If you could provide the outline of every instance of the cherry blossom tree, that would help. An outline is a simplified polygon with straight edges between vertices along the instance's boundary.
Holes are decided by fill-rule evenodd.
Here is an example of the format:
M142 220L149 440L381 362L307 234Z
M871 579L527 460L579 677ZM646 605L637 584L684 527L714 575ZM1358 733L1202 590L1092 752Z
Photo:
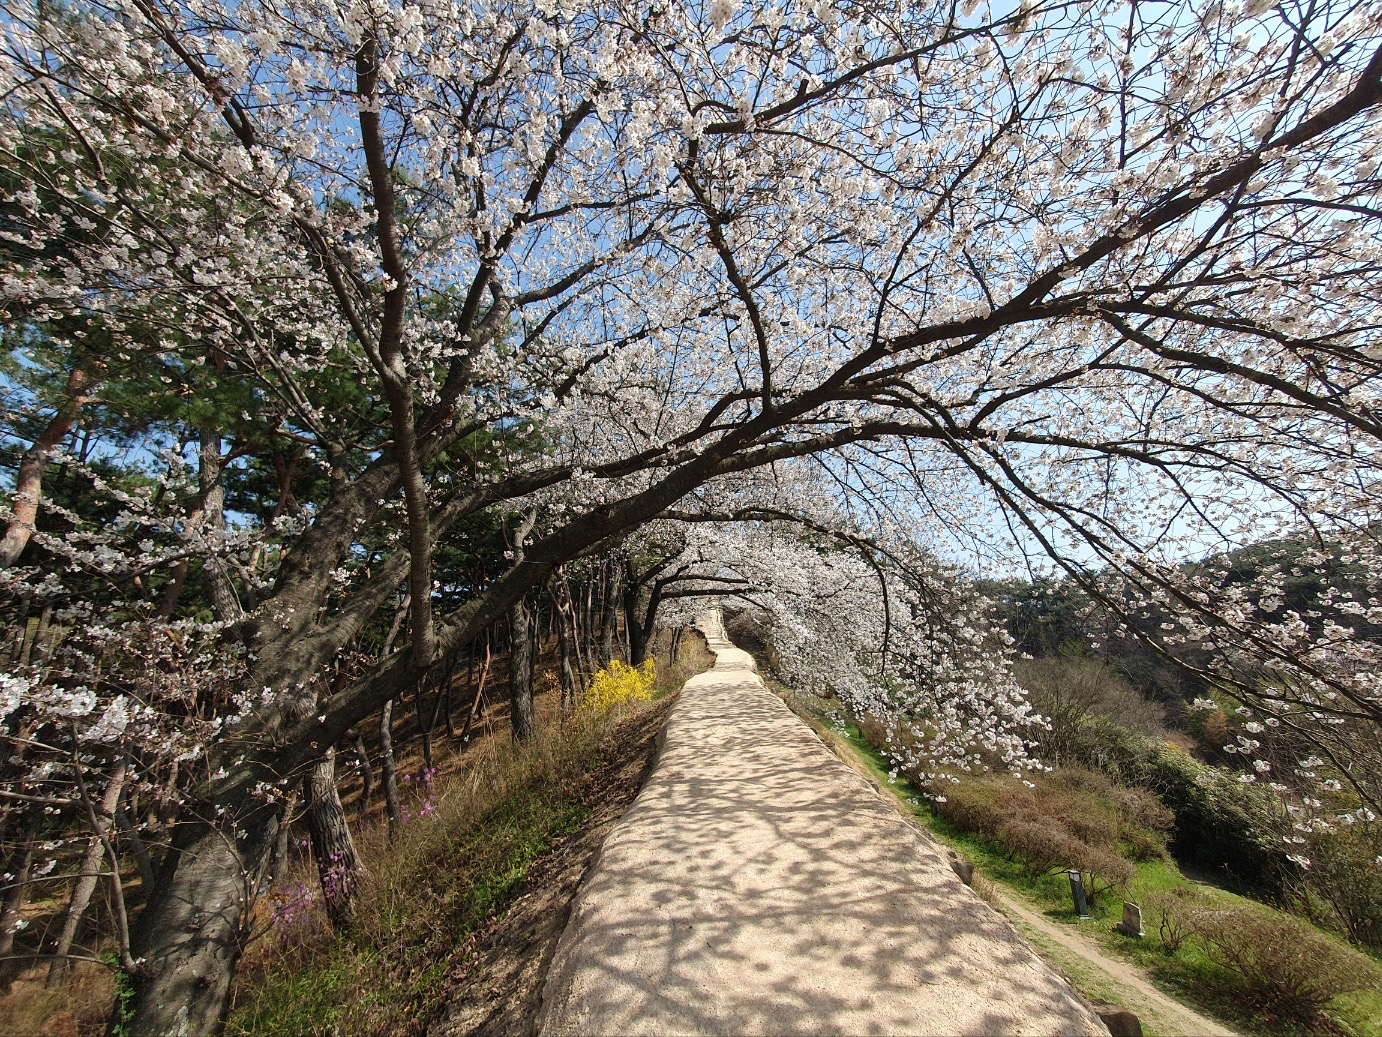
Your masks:
M1185 589L1167 564L1191 545L1238 542L1274 524L1349 534L1374 558L1377 511L1377 164L1382 58L1376 12L1350 4L888 3L869 2L473 5L442 0L72 0L62 5L14 0L2 20L0 148L7 167L0 301L6 321L39 328L80 315L108 336L102 355L164 354L212 364L323 475L321 492L295 514L202 536L186 514L155 515L172 495L131 498L120 524L50 547L63 562L49 589L97 639L122 635L139 651L136 610L112 608L132 571L169 573L188 552L222 566L240 603L197 632L165 675L198 673L193 661L234 644L238 670L196 701L208 726L193 776L180 781L161 880L133 927L128 954L141 1033L216 1031L285 786L359 723L511 610L560 566L674 508L733 512L741 474L809 458L835 499L985 561L1036 552L1074 570L1096 560L1205 625L1241 619ZM435 544L472 516L547 509L507 571L452 610L434 608ZM1380 709L1369 653L1345 637L1320 654L1253 627L1312 689L1314 711L1375 726ZM118 694L75 663L61 680L26 672L6 676L6 694L84 741ZM402 587L409 603L403 645L334 692L321 677ZM931 643L898 644L916 679L975 689L983 675L941 667ZM70 786L99 764L46 741L32 758ZM821 577L857 601L861 573L822 555ZM96 603L65 589L78 570L118 585ZM131 529L171 530L170 544L140 553ZM468 445L487 436L505 448L476 457ZM331 399L327 385L357 386L361 398ZM1270 684L1243 682L1243 693L1272 698ZM129 708L154 701L127 681Z
M1037 764L1029 755L1033 727L1043 724L1010 673L1011 640L991 616L991 606L955 566L945 565L899 536L886 541L850 531L843 515L822 515L819 505L809 515L767 507L741 508L732 514L672 515L695 524L668 572L679 573L673 608L664 610L663 621L689 622L697 609L726 600L747 608L765 628L779 675L796 689L837 699L851 719L871 718L881 726L885 743L880 747L937 795L959 775L997 766L1019 773Z

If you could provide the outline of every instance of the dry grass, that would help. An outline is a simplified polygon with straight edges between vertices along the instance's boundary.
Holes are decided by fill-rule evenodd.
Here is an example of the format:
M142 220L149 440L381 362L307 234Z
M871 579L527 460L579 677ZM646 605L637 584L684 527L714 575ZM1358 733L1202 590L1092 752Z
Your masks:
M104 1033L114 995L115 985L113 971L103 966L87 962L75 963L64 987L49 990L45 986L48 963L46 959L20 972L9 991L0 1000L0 1037L99 1037Z
M333 933L316 901L290 920L265 918L264 936L251 947L237 979L231 1033L255 1034L356 1033L408 1033L438 1009L451 959L467 934L500 905L549 843L578 824L586 810L584 780L598 763L601 739L619 715L581 711L564 717L548 700L540 711L541 737L516 748L498 731L471 744L458 768L437 781L434 811L397 829L391 839L385 825L375 824L358 832L357 845L370 876L361 888L355 917L347 935ZM314 866L305 851L280 886L290 901L300 889L315 890Z
M646 705L634 704L605 713L583 709L563 715L552 692L538 696L539 737L515 747L501 721L452 759L438 751L434 810L397 830L391 839L382 823L365 825L356 840L370 876L359 893L359 905L349 933L333 934L315 903L289 925L264 923L264 936L250 949L237 981L230 1033L258 1036L343 1033L416 1034L443 1009L468 936L504 907L540 855L589 816L601 794L598 773L621 749L616 727ZM674 689L713 660L700 637L683 636L676 661L658 658L659 691ZM316 883L311 862L304 850L280 885L280 903Z
M709 669L715 664L715 656L709 649L703 635L694 630L684 631L678 636L664 629L657 632L648 646L648 654L656 663L656 684L659 695L673 694L691 677ZM675 658L671 657L675 647Z

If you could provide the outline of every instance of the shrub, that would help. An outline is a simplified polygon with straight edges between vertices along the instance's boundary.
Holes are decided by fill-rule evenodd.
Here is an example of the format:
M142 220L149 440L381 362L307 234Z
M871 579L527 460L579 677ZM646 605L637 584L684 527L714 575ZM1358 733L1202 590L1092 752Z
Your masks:
M1136 868L1114 850L1085 845L1076 857L1076 863L1087 879L1088 892L1091 898L1096 898L1105 892L1124 889L1136 874Z
M1058 818L1075 837L1089 846L1126 854L1137 861L1167 856L1167 839L1174 822L1174 815L1149 791L1120 785L1106 775L1083 768L1068 767L1057 770L1038 780L1037 797L1045 815Z
M1233 974L1246 995L1263 1014L1309 1023L1317 1020L1321 1009L1335 996L1374 985L1379 980L1376 967L1363 956L1340 945L1300 921L1250 910L1200 910L1190 914L1189 928L1210 959Z
M1113 785L1105 776L1080 768L1060 768L1039 780L1037 794L1042 813L1049 817L1058 818L1075 838L1092 846L1116 846L1120 827L1118 812L1112 793Z
M1125 854L1133 861L1141 862L1164 859L1169 855L1165 833L1142 828L1125 828L1121 834L1121 845Z
M1087 847L1074 837L1061 825L1025 817L1008 820L998 832L998 841L1005 855L1019 864L1029 876L1038 877L1059 869L1073 866Z
M1127 727L1143 734L1160 735L1163 731L1163 716L1160 707L1148 701L1114 670L1102 661L1076 653L1064 653L1017 661L1014 666L1014 676L1027 689L1033 706L1048 719L1050 726L1036 735L1042 758L1064 762L1083 761L1090 729L1098 729L1114 718Z
M1281 894L1291 870L1278 835L1285 828L1284 809L1272 791L1258 784L1241 784L1227 771L1199 763L1180 750L1166 744L1149 761L1143 780L1175 814L1174 844L1180 856L1196 864L1220 870L1246 886L1276 897Z
M653 661L649 659L637 667L632 667L620 660L612 660L608 667L597 672L592 679L581 702L583 707L599 713L604 713L626 703L651 700L654 696L656 675Z
M1147 917L1156 917L1159 937L1164 948L1173 953L1180 948L1191 934L1191 924L1194 913L1200 909L1202 898L1195 890L1185 887L1174 887L1169 890L1145 897L1142 906Z
M1104 775L1080 768L1063 768L1039 777L1031 789L1011 778L997 775L965 780L946 790L946 800L935 805L938 814L958 829L984 837L1032 878L1063 868L1077 868L1088 875L1090 893L1124 886L1136 871L1120 854L1120 846L1128 842L1144 857L1165 855L1165 833L1152 826L1169 827L1170 814L1151 794L1122 787Z
M1120 816L1126 826L1152 833L1159 833L1163 841L1174 828L1175 815L1155 794L1146 789L1117 785L1111 790L1115 797Z
M988 778L975 778L944 786L944 797L935 804L936 813L958 830L987 838L995 838L1000 827L1014 816L1013 789L1016 783Z
M1072 755L1090 767L1123 783L1149 789L1174 816L1174 825L1167 829L1179 857L1196 865L1222 871L1240 884L1270 896L1280 896L1293 874L1278 835L1284 830L1282 805L1270 791L1259 784L1241 784L1227 770L1202 764L1174 746L1137 733L1104 717L1082 726ZM1135 857L1152 852L1154 846L1144 835L1128 837L1129 853ZM1156 832L1161 826L1129 818L1130 825Z
M1382 950L1382 868L1377 865L1382 856L1382 824L1375 822L1344 827L1335 832L1316 834L1308 851L1312 866L1302 877L1304 888L1329 906L1333 919L1354 943L1377 950Z

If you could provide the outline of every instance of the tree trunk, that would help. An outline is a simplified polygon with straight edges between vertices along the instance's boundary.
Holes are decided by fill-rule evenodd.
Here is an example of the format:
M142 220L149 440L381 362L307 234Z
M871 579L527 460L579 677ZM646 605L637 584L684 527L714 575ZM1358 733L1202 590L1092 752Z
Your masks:
M104 841L108 836L125 783L126 767L122 761L115 769L103 795L97 820L104 830L91 833L67 911L47 976L46 985L50 989L62 985L70 970L69 954L102 873L102 863L104 855Z
M622 582L622 566L613 560L607 562L607 575L601 627L601 656L603 665L607 667L622 654L620 648L618 637L618 614L622 598L621 590Z
M475 720L483 714L483 698L486 684L492 661L492 655L490 639L490 630L485 631L485 657L480 672L476 691L467 718L459 736L462 743L468 741L470 731Z
M392 722L393 700L389 700L383 708L380 726L380 765L390 837L402 823L402 813L399 799L391 732Z
M595 614L595 578L587 580L584 596L580 628L581 635L578 640L585 645L585 660L586 665L584 677L588 682L598 668L596 655L598 642L596 637Z
M221 542L225 533L223 466L220 431L210 426L199 429L200 446L199 455L199 494L201 499L202 527L205 538L212 543ZM208 553L204 561L210 598L215 616L224 621L238 618L242 613L239 601L223 560L218 554Z
M5 861L5 872L11 876L5 894L3 908L0 912L0 994L7 993L14 978L13 962L5 961L13 952L14 938L21 920L23 906L27 898L33 859L33 837L37 824L30 820L20 841Z
M176 562L173 568L171 577L164 590L159 607L155 616L155 621L165 621L171 618L181 598L190 566L188 559L182 558Z
M444 704L441 708L448 737L454 738L456 734L453 719L453 695L455 680L455 674L453 669L448 675L444 691Z
M292 823L300 797L298 789L293 789L289 794L283 809L281 819L277 827L267 863L262 872L262 876L257 888L257 896L268 892L272 885L283 872L286 865L291 844Z
M352 744L361 772L362 781L361 810L362 817L366 814L375 788L375 777L373 767L359 727L352 729L348 736L352 738Z
M333 928L339 931L345 927L351 916L355 895L365 874L350 832L335 780L335 751L332 747L314 764L303 782L307 824L321 884L325 909Z
M53 606L51 602L44 605L32 639L26 643L19 659L19 667L26 667L42 663L49 653L47 648L43 643L49 632L53 610Z
M13 629L16 637L8 646L7 657L9 661L18 660L24 652L28 631L28 620L31 612L32 604L32 596L25 596L19 599L18 613L14 621Z
M637 666L645 662L647 645L639 602L643 589L635 580L632 566L626 561L624 565L624 575L622 601L628 648L628 661L630 665Z
M575 635L574 613L570 606L569 595L560 581L554 581L550 591L558 643L561 707L564 712L574 708L579 694L573 651L573 642Z
M424 768L429 771L435 769L433 750L435 730L440 716L444 699L443 686L449 684L452 664L448 663L445 673L434 685L435 697L430 712L425 709L426 705L424 691L427 681L422 679L416 687L415 702L418 726L421 734Z
M523 741L535 734L535 714L533 696L531 639L529 635L530 614L526 602L520 599L510 610L511 643L510 647L509 688L512 738L516 741Z
M124 805L117 803L115 818L118 830L129 846L139 872L146 897L155 884L154 870L147 849L138 830Z
M90 378L90 367L78 365L69 373L64 398L43 432L24 456L17 475L11 507L12 515L4 534L0 539L0 569L15 565L34 532L42 493L42 475L50 456L70 433L82 406L94 398L86 393Z
M228 1009L231 980L243 949L257 866L276 831L276 813L263 808L245 818L235 831L197 820L187 820L177 825L160 877L160 893L151 898L139 920L131 951L139 965L133 976L134 993L130 1005L139 1037L189 1037L221 1033ZM190 809L185 816L192 817L207 811Z
M530 632L531 617L525 594L515 601L509 610L510 630L510 676L511 734L515 741L523 741L535 734L535 716L532 681L532 642ZM525 542L536 521L536 510L529 510L516 527L513 543L514 564L521 564L525 557Z

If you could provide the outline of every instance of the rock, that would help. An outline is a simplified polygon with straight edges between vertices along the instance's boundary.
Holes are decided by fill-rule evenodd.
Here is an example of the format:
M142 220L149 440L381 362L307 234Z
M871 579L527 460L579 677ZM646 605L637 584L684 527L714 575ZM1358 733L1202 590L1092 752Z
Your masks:
M1108 1029L1112 1037L1143 1037L1143 1031L1138 1018L1133 1012L1116 1006L1096 1003L1094 1007L1097 1014Z
M965 885L973 887L974 866L972 862L958 856L953 849L950 853L950 867Z

